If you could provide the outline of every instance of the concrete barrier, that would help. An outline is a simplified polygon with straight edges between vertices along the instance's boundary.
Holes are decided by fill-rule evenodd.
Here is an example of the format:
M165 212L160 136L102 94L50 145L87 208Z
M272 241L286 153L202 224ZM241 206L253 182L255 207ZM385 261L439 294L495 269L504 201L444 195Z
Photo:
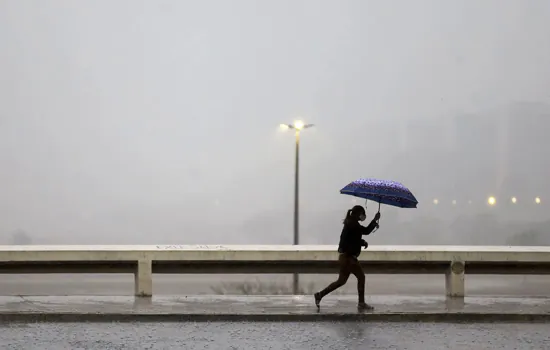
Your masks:
M336 246L272 246L246 245L242 246L220 245L159 245L155 246L0 246L0 274L47 273L133 273L135 277L135 295L140 296L152 296L152 273L154 273L299 273L338 273ZM366 273L391 274L444 274L446 279L446 295L452 297L464 297L465 291L464 274L550 274L550 247L465 246L371 246L361 254L361 260Z

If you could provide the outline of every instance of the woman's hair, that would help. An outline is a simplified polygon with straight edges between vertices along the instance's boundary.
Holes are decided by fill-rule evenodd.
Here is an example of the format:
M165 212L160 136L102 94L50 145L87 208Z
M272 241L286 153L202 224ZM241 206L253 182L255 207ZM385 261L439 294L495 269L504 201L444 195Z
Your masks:
M348 210L346 216L343 220L344 224L354 221L358 221L360 216L363 214L366 215L365 209L361 206L357 205L352 208Z

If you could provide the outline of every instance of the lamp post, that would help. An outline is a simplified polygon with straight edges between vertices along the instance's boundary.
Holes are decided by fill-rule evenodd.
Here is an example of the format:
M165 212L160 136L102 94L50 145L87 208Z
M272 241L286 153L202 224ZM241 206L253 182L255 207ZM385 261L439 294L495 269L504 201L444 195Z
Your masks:
M291 129L295 130L295 177L294 200L294 234L293 245L299 245L299 157L300 135L301 130L315 126L312 124L305 124L301 121L297 120L292 124L281 124L280 127L286 130ZM299 293L299 277L298 273L294 273L293 278L293 292L295 295Z

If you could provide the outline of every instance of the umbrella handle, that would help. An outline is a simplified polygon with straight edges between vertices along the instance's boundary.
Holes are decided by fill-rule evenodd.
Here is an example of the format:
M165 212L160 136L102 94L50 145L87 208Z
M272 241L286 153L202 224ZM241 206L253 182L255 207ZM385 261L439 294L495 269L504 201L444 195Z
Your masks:
M377 231L379 227L379 221L378 219L376 222L378 226L377 228L374 228L376 229L372 231L373 233ZM379 203L378 213L380 213L381 202L377 202Z
M377 203L379 204L378 213L380 213L381 203L381 199L383 198L380 198L380 201ZM367 201L366 199L365 204L365 208L367 208L368 199ZM377 228L373 230L372 233L376 232L379 229ZM379 226L379 220L376 221Z

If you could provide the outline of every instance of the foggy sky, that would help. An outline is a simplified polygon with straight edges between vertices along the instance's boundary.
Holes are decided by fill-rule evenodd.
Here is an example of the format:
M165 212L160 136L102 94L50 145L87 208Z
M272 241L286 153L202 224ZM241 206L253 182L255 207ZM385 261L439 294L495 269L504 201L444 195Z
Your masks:
M481 113L521 101L550 102L550 2L544 0L412 1L281 0L141 1L1 0L0 9L0 235L21 228L38 237L64 237L106 240L118 237L158 240L229 241L250 221L276 212L289 218L268 229L271 235L292 236L294 141L292 133L282 133L277 126L300 118L317 126L302 133L301 190L303 228L311 227L315 212L341 210L334 220L337 227L352 199L340 195L337 190L358 177L389 177L399 181L403 175L385 173L387 161L398 153L399 141L377 140L376 127L397 128L409 120L449 118L466 113ZM412 215L424 215L422 205Z

